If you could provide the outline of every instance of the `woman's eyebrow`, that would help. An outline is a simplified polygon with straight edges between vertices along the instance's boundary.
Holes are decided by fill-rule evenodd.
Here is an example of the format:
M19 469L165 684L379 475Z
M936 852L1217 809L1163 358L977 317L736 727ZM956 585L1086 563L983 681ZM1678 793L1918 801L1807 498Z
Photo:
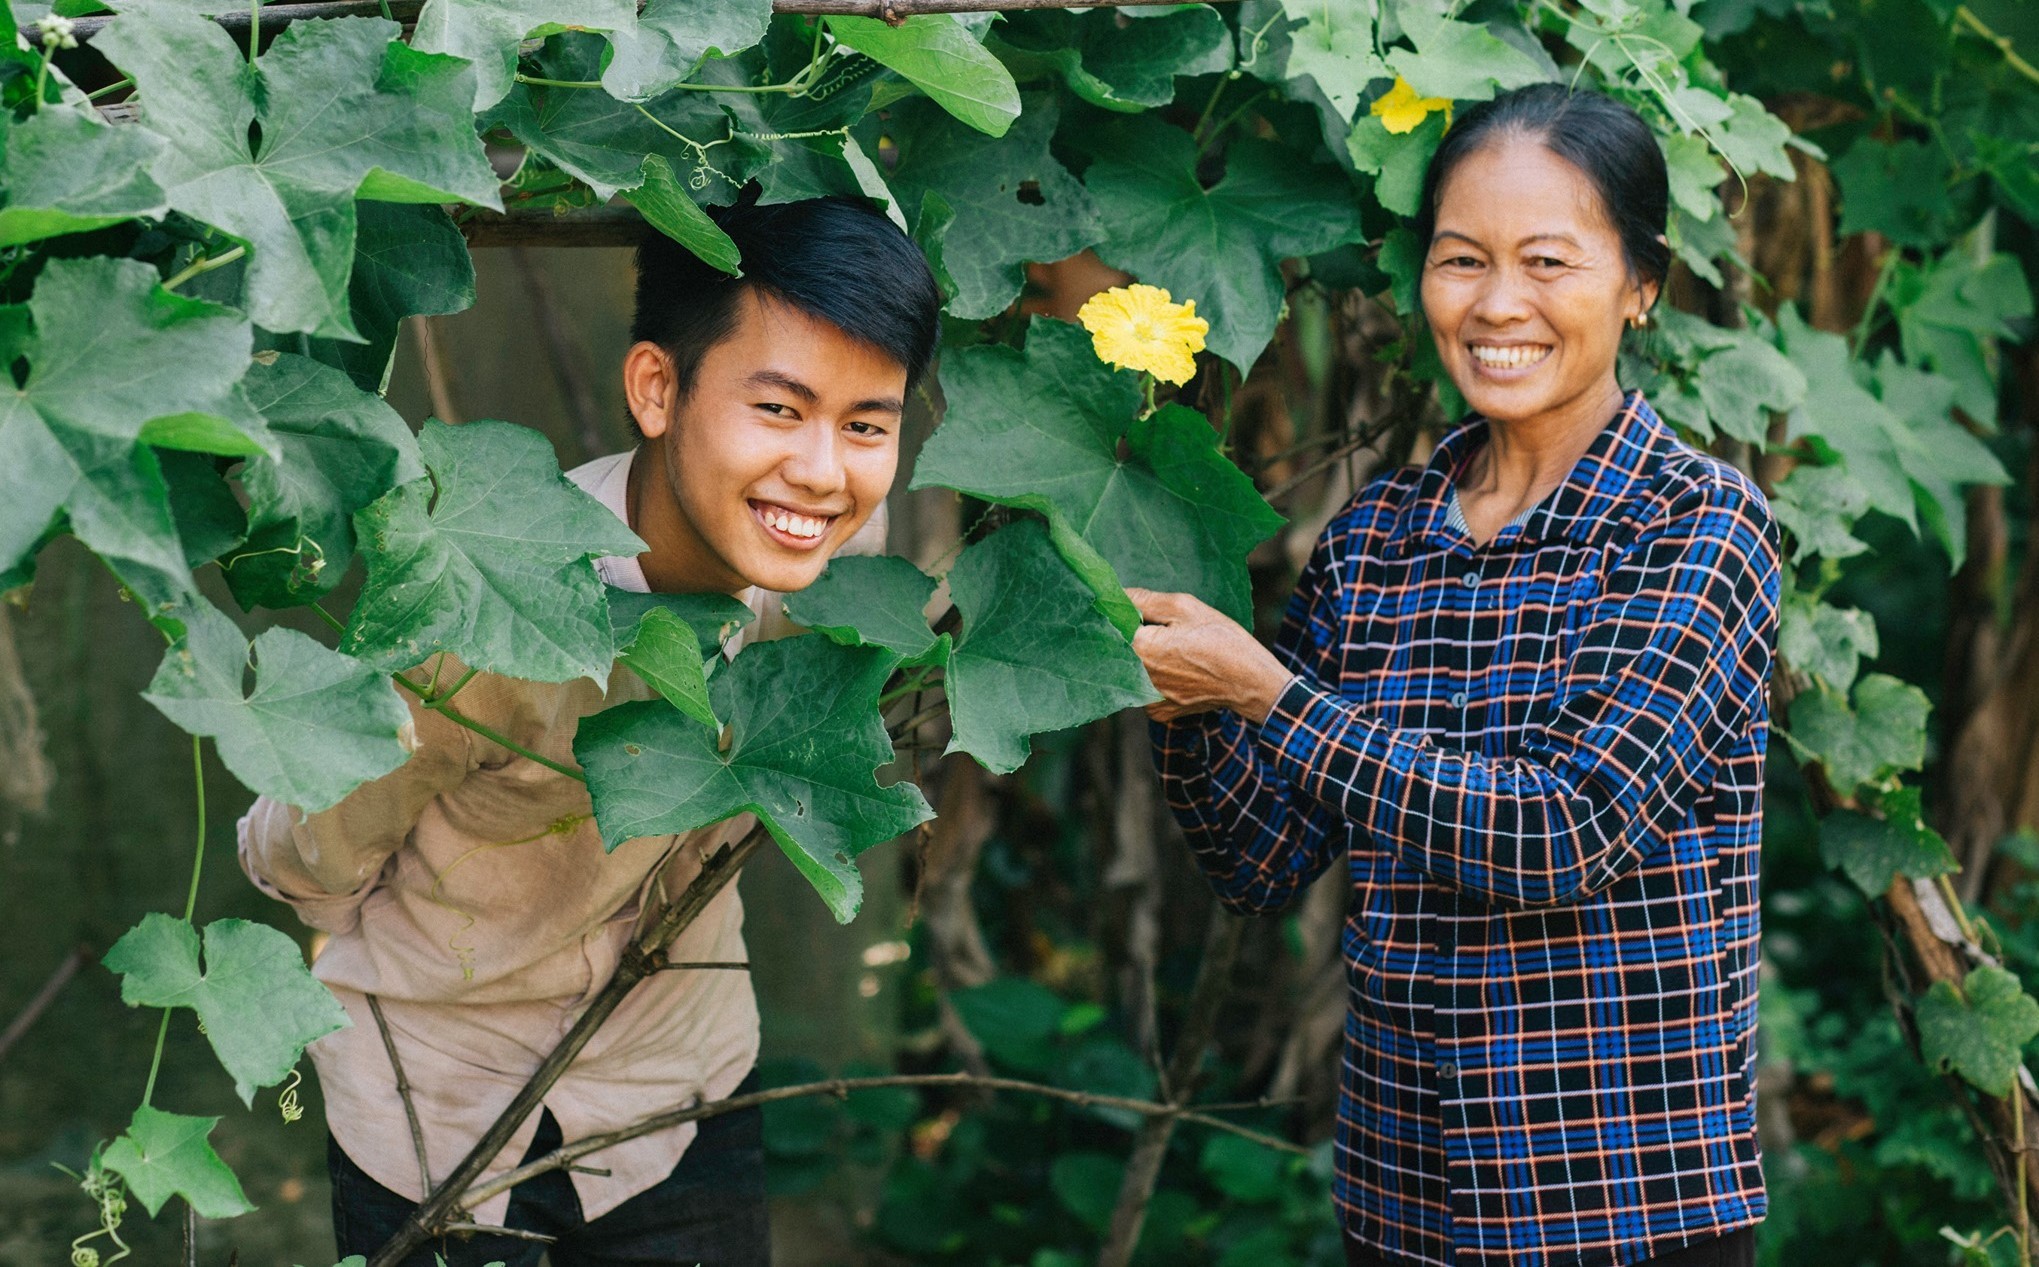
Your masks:
M1583 249L1578 241L1570 235L1562 232L1547 232L1536 234L1522 240L1520 245L1524 247L1541 242L1553 242L1569 246L1575 249Z

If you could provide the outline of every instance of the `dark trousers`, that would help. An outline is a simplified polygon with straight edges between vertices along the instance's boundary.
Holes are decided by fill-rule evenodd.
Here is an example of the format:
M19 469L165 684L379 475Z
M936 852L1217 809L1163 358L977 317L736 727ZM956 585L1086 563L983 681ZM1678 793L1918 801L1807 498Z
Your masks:
M1722 1235L1708 1238L1638 1263L1633 1267L1753 1267L1755 1260L1755 1232L1753 1228L1745 1228ZM1384 1255L1348 1236L1345 1243L1347 1267L1404 1267L1408 1261Z
M770 1261L768 1212L765 1192L761 1109L750 1109L701 1120L696 1138L668 1177L593 1221L586 1220L567 1172L555 1169L514 1188L504 1224L556 1238L551 1244L487 1234L455 1234L437 1238L404 1260L404 1267L433 1267L437 1253L448 1267L478 1267L499 1262L508 1267L534 1267L547 1252L553 1267L622 1267L627 1264L700 1264L704 1267L767 1267ZM340 1255L371 1255L391 1238L417 1205L374 1181L329 1139L334 1227ZM561 1130L549 1112L544 1111L526 1162L561 1146ZM736 1094L757 1090L755 1071Z

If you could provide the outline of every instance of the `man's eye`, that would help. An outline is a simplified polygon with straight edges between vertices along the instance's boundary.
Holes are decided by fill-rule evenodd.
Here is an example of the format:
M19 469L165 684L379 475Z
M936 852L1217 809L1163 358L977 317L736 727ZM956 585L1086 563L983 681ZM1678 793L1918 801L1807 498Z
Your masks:
M789 407L775 402L760 402L754 407L777 416L791 416L791 411Z
M855 434L860 436L879 437L888 434L885 428L876 424L864 421L853 421L845 425Z

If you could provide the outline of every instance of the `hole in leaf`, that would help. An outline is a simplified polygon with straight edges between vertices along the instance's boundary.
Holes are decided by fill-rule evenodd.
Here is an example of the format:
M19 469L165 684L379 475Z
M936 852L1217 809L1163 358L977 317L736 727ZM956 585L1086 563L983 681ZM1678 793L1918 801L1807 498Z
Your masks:
M1029 180L1021 183L1016 193L1017 200L1025 205L1040 206L1045 205L1045 199L1041 192L1037 181Z
M26 356L14 358L8 367L15 387L19 390L25 388L30 369L29 363Z
M259 120L251 120L248 127L247 139L249 152L252 158L260 158L262 139L262 132Z

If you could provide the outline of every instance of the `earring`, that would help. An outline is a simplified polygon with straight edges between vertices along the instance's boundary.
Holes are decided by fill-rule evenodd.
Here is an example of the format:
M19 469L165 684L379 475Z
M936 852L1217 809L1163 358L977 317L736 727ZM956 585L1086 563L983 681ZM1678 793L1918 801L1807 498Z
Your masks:
M1628 324L1631 329L1641 330L1648 326L1650 319L1650 314L1645 311L1629 319Z

